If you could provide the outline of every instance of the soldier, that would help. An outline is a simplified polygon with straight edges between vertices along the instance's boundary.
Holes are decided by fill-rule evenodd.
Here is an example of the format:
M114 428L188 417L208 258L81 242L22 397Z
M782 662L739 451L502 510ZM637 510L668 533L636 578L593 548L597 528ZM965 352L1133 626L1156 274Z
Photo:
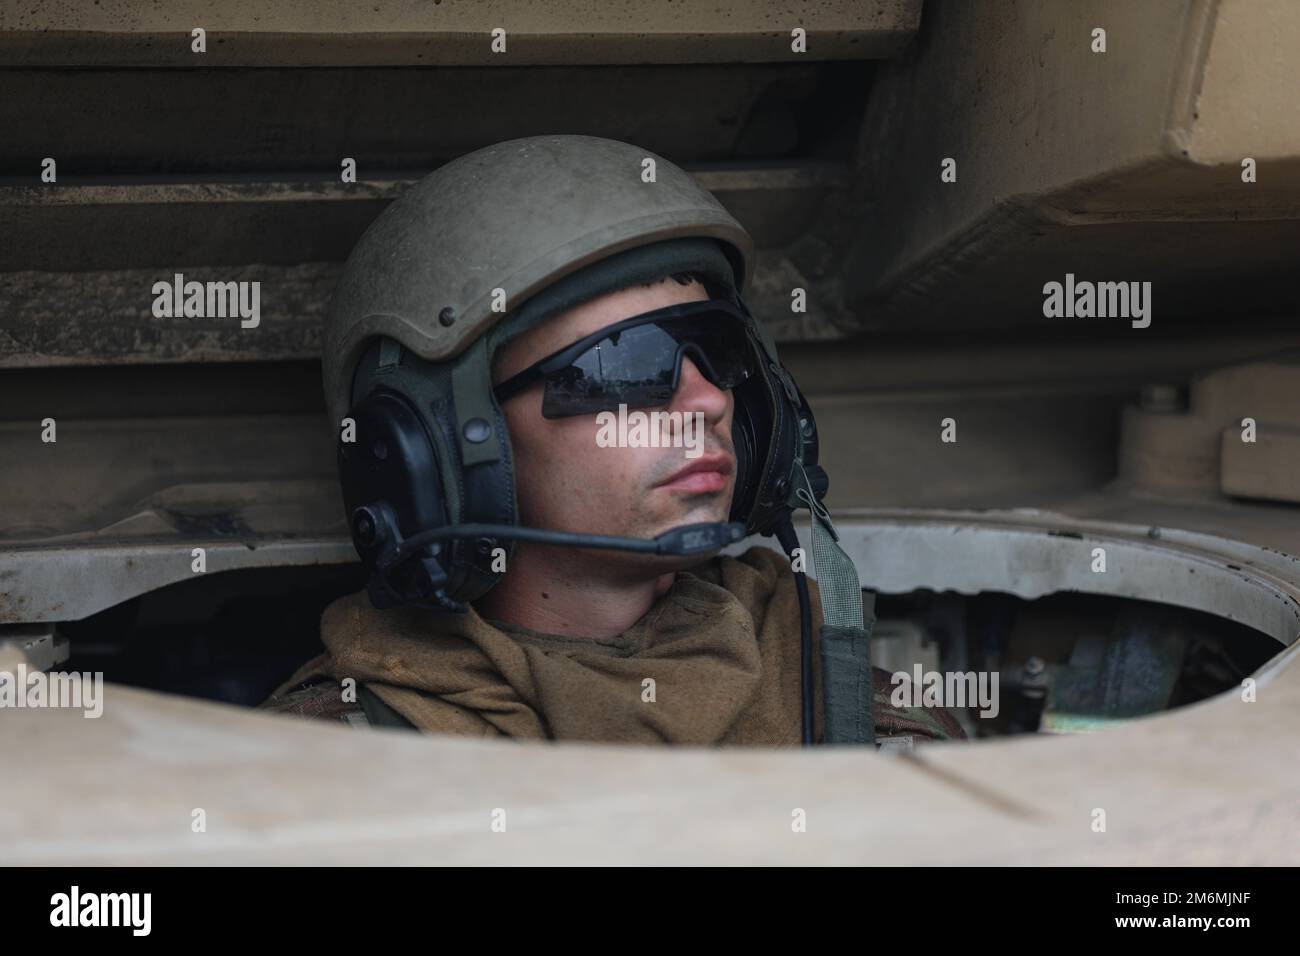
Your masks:
M337 599L321 616L325 652L299 669L261 706L278 712L473 736L651 743L794 745L824 737L820 647L808 631L823 621L824 590L801 591L789 557L759 545L736 557L717 553L745 533L777 534L790 550L790 506L816 496L816 434L812 414L740 295L752 273L752 240L715 199L672 163L628 144L584 136L541 136L505 142L468 154L425 177L378 218L351 254L331 305L324 342L324 376L330 415L340 430L340 473L354 540L372 575L368 591ZM964 737L952 715L938 709L891 707L889 675L861 668L856 718L874 713L875 736ZM633 441L626 426L611 448L609 420L631 410L666 412L667 430L654 441ZM850 635L863 619L857 579L834 609ZM652 554L648 543L666 533L669 543Z

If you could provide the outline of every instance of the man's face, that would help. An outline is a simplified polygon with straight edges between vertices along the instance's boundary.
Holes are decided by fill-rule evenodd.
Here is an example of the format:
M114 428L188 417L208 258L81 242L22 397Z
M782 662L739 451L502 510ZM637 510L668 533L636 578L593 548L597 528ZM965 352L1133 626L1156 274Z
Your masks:
M514 456L521 525L555 530L619 536L652 537L679 525L728 519L735 481L735 461L731 436L734 396L710 383L689 356L683 356L679 387L668 405L639 411L681 412L679 423L702 413L702 433L686 439L675 430L660 434L659 447L601 447L597 440L601 429L595 414L553 419L544 418L541 411L544 383L539 382L503 404ZM593 332L632 316L674 304L707 299L707 291L697 281L685 286L670 277L654 285L623 290L603 296L552 317L505 344L495 355L493 381L495 385L552 353ZM677 477L688 465L696 473Z

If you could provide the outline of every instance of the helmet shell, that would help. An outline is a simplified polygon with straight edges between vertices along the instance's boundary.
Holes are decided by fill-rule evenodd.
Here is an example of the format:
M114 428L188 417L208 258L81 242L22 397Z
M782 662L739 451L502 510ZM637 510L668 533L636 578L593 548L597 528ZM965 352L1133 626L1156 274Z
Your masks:
M736 290L743 295L752 273L753 239L713 196L677 165L633 144L583 135L547 135L510 140L467 153L427 175L386 208L362 236L346 263L332 299L323 334L323 380L331 419L338 423L350 408L352 374L367 342L376 336L390 337L425 360L452 360L530 297L562 277L623 250L678 237L710 237L719 240L733 268ZM654 182L643 181L648 159L654 162ZM503 292L505 309L493 311Z

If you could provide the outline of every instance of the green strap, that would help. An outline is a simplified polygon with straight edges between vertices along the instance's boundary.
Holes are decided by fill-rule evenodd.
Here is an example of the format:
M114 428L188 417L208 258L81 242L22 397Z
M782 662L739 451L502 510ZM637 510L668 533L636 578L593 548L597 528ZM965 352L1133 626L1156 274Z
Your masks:
M874 718L868 631L861 628L839 628L825 624L820 630L820 646L822 666L824 709L824 744L868 744L874 742Z
M486 336L480 336L453 366L451 375L453 396L457 419L457 428L462 464L466 467L486 462L500 461L502 453L495 423L495 413L491 395L491 371ZM473 419L481 419L488 428L486 438L479 442L469 441L464 432L465 424Z
M862 629L864 621L862 593L856 568L851 559L841 549L829 514L815 495L802 464L796 463L797 477L802 486L796 489L796 498L812 511L812 532L814 565L822 601L824 623L839 628Z
M840 546L829 513L817 499L802 465L796 464L796 476L802 486L795 489L796 498L811 510L814 565L823 609L823 624L819 632L821 653L824 726L824 742L828 744L870 744L874 742L873 681L869 644L874 618L874 605L871 624L867 624L861 587L856 567Z

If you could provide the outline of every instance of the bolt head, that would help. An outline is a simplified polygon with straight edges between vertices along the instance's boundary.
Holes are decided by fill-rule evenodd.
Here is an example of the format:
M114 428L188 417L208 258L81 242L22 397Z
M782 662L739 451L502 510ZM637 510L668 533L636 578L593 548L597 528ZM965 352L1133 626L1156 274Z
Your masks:
M376 529L373 517L367 509L363 508L358 510L354 517L353 525L356 538L362 544L368 546L374 543L376 536Z

